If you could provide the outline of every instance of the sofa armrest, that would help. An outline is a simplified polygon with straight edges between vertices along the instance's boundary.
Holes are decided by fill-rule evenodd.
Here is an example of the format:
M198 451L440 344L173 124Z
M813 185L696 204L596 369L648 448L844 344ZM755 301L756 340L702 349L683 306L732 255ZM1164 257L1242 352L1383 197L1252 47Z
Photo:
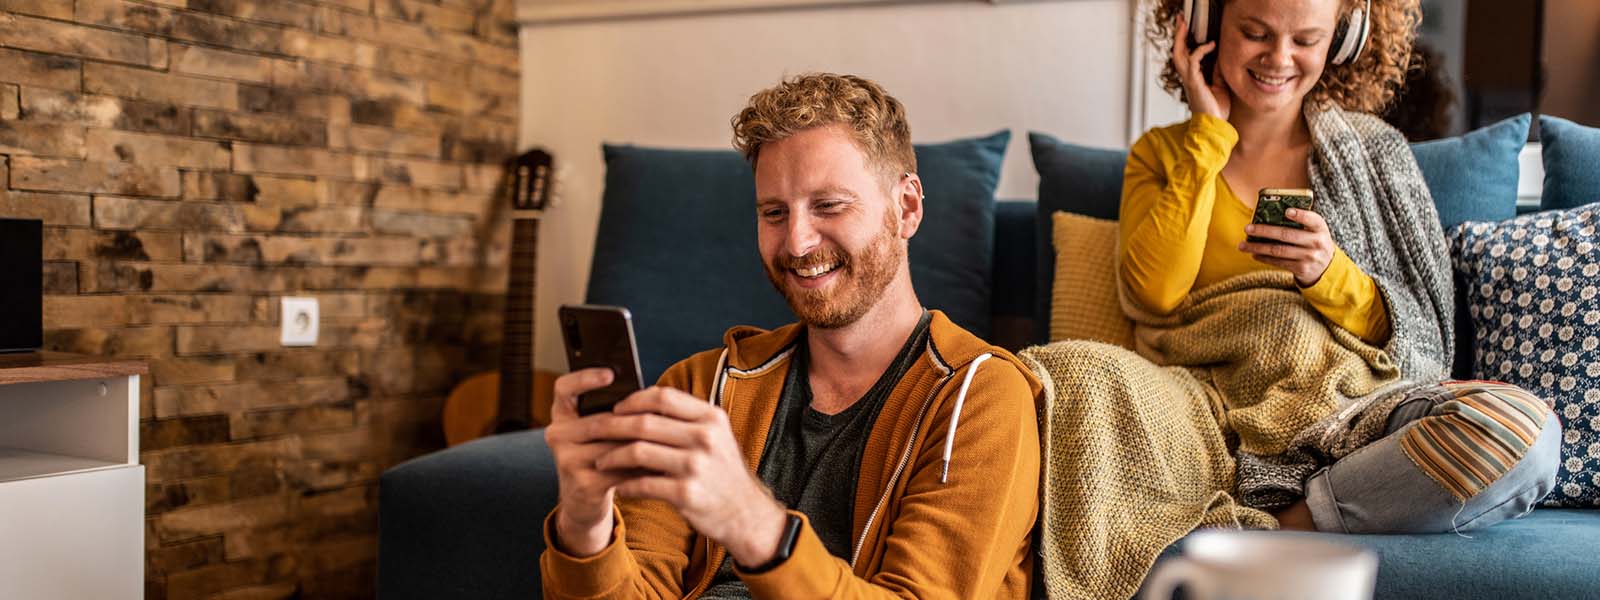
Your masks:
M387 470L380 479L380 524L377 591L383 600L542 598L538 561L544 547L541 531L542 521L558 501L556 469L541 429L494 436L413 459Z

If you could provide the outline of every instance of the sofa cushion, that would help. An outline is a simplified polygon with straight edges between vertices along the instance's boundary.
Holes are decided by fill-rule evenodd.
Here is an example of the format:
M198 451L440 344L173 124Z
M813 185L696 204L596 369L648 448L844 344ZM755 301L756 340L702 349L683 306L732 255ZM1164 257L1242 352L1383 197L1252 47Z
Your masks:
M1133 349L1133 322L1123 313L1118 296L1115 253L1117 247L1118 223L1113 220L1100 219L1064 212L1053 213L1054 250L1058 259L1050 315L1050 342L1073 339L1097 341Z
M1439 212L1442 225L1451 226L1466 220L1501 220L1515 215L1519 168L1517 159L1526 138L1530 117L1525 113L1458 137L1412 144L1413 151ZM1055 257L1050 244L1051 213L1061 211L1104 219L1118 219L1122 177L1127 151L1089 147L1065 143L1044 133L1032 132L1028 135L1034 163L1040 177L1039 196L1036 211L1038 278L1035 288L1036 343L1048 340L1048 319Z
M1540 133L1545 174L1541 205L1545 209L1569 208L1600 201L1600 129L1583 126L1565 119L1540 115Z
M1058 211L1101 219L1116 220L1119 214L1122 177L1126 161L1126 151L1088 147L1063 142L1047 134L1030 131L1029 138L1031 155L1040 179L1037 203L1035 207L1036 273L1034 312L1037 317L1035 341L1039 344L1049 340L1051 300L1056 266L1052 215Z
M544 549L543 522L559 502L557 469L542 429L490 436L406 461L385 471L380 480L377 597L387 600L474 600L542 597L539 558Z
M1600 386L1600 284L1600 207L1599 203L1576 208L1531 214L1496 223L1465 223L1455 231L1452 241L1455 268L1466 293L1469 316L1477 333L1473 349L1473 377L1517 384L1553 402L1564 426L1563 463L1558 473L1557 487L1544 501L1549 506L1600 507Z
M1518 157L1526 141L1531 118L1529 114L1521 114L1459 136L1413 144L1412 150L1434 199L1441 223L1447 230L1466 220L1496 221L1515 217L1519 170Z
M757 247L753 175L748 164L734 151L682 150L606 145L603 149L607 167L606 183L587 295L589 303L624 305L632 311L644 378L654 380L669 366L695 352L719 346L721 334L730 326L745 324L771 328L793 321L793 315L766 278ZM1009 131L981 138L915 146L926 194L924 222L909 244L911 275L920 299L926 307L944 310L953 321L979 336L989 335L994 221L994 195Z

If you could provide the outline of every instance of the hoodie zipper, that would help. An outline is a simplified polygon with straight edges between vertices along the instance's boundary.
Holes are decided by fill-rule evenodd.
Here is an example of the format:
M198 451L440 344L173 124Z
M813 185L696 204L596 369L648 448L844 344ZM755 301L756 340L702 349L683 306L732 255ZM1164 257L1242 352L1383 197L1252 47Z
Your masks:
M916 425L913 429L894 471L884 490L864 526L860 535L853 548L850 564L853 570L866 539L869 534L876 519L879 515L906 466L917 439L917 429L921 424L931 403L949 380L951 375L947 375L933 389L923 402L914 421Z

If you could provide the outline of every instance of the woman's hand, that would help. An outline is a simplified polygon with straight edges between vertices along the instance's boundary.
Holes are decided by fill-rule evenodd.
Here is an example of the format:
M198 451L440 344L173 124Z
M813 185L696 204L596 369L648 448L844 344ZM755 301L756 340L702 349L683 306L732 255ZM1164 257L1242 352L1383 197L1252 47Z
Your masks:
M1198 114L1204 113L1225 120L1229 117L1231 105L1231 95L1223 78L1218 74L1213 77L1213 83L1208 85L1205 80L1205 75L1202 60L1206 55L1216 49L1217 42L1213 40L1197 47L1191 51L1187 45L1189 37L1188 24L1184 16L1178 15L1176 37L1173 44L1172 58L1180 74L1191 113Z
M1303 230L1272 225L1252 224L1246 227L1247 235L1274 240L1280 243L1243 242L1239 246L1239 250L1252 254L1257 261L1286 269L1292 273L1300 287L1310 287L1318 282L1327 269L1337 249L1330 235L1326 221L1315 212L1290 207L1285 213L1286 217L1304 226Z

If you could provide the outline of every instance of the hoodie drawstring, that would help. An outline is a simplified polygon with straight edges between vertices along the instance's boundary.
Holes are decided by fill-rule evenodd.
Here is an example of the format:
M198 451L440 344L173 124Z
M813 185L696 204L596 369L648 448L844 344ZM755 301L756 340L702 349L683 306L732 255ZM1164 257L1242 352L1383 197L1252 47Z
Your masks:
M954 440L960 417L969 387L980 364L992 357L992 354L986 353L975 358L968 369L958 393L944 445L942 456L943 461L940 482L947 483L949 466L951 460Z

